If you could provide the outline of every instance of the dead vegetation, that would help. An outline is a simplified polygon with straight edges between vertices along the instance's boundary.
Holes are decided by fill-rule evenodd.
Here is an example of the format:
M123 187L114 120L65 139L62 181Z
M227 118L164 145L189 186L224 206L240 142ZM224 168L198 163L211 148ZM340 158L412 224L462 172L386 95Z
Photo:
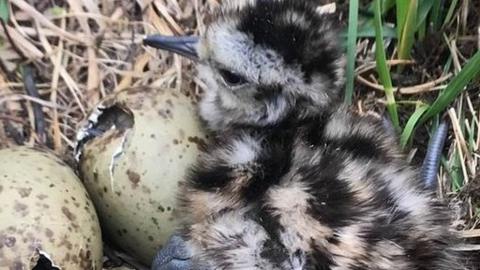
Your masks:
M67 160L71 160L77 127L97 102L109 94L133 86L144 85L173 88L179 91L199 91L199 83L189 62L183 58L143 47L142 38L148 33L175 34L194 34L202 31L211 11L220 4L221 0L47 0L10 0L10 19L0 30L0 146L22 144L48 147ZM480 152L480 90L478 80L465 90L445 114L450 123L450 131L441 170L439 174L439 195L449 200L458 213L458 218L455 224L469 244L478 244L480 236ZM456 20L450 27L453 34L427 39L424 44L418 44L413 60L389 60L391 66L403 64L407 67L409 76L394 78L395 88L400 104L400 117L405 123L419 102L431 102L438 91L442 90L451 78L480 46L478 35L479 23L471 20L477 15L469 10L479 8L477 2L464 0L454 14ZM375 74L375 66L372 39L363 38L357 44L357 54L355 104L361 110L374 110L381 113L385 110L383 88ZM428 138L429 128L423 127L418 130L410 149L412 160L421 160ZM452 72L444 72L443 62L438 58L452 56ZM340 3L336 6L341 18L345 20L345 8L349 5ZM478 245L471 248L478 252ZM463 31L457 31L463 24Z

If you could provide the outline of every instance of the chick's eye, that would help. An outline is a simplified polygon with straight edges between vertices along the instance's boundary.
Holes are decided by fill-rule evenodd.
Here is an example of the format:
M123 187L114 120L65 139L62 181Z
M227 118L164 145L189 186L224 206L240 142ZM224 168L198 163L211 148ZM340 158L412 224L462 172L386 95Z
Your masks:
M246 81L243 77L228 70L224 69L219 69L220 74L224 80L225 82L231 86L236 86L241 85L246 83Z

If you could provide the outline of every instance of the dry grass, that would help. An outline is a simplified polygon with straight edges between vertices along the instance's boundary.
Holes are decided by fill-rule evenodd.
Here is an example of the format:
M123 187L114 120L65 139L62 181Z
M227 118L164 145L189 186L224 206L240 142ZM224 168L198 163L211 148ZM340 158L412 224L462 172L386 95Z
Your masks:
M79 124L93 106L106 95L131 86L145 85L174 88L180 91L198 91L199 87L190 63L182 58L143 47L141 43L143 36L150 33L174 34L197 33L204 28L204 23L213 9L219 5L220 0L115 0L10 0L11 10L10 22L0 32L0 57L1 61L0 82L0 146L19 144L42 145L52 149L67 160L71 160L76 131ZM457 227L468 241L478 242L480 235L480 177L479 173L480 153L480 104L478 84L472 86L457 101L447 113L452 127L447 146L448 152L439 175L439 194L455 203L458 214ZM438 64L428 65L433 59L419 57L418 62L390 59L391 66L403 64L410 68L413 81L409 82L404 78L397 78L397 92L403 105L400 111L404 119L412 113L412 105L422 100L431 100L431 96L442 89L451 77L450 73L443 74ZM382 113L384 109L383 95L378 93L383 89L372 71L375 67L371 41L361 40L358 45L356 103L361 110L375 110ZM444 37L452 56L453 74L459 70L473 49L480 45L477 34L470 31L468 12L462 3L454 15L457 19L454 25L465 25L458 34ZM418 131L411 153L421 153L426 144L426 128ZM26 91L22 69L28 65L35 71L33 87ZM465 182L455 183L454 174L461 174ZM345 16L340 5L338 9ZM449 172L445 168L456 170Z
M146 50L141 44L143 36L150 33L175 34L194 33L203 27L203 18L194 14L206 14L219 3L213 0L203 4L193 1L102 1L98 0L66 1L37 1L11 0L11 22L5 27L11 39L1 30L2 45L0 51L3 67L0 76L0 117L3 121L0 136L2 144L23 142L30 145L42 144L52 148L60 155L70 155L71 149L78 124L98 101L110 93L132 86L149 85L161 87L166 86L184 90L192 86L193 77L192 72L183 72L190 69L189 64L181 58L152 50ZM35 76L39 97L34 97L25 93L21 69L22 65L31 65L36 71ZM39 131L35 127L41 115L33 115L33 104L41 105L46 124L46 140L37 136Z

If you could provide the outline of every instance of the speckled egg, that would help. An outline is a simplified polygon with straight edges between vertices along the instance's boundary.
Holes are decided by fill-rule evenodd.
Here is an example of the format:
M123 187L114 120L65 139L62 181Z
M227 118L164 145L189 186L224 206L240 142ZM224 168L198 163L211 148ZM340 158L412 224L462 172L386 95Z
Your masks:
M192 98L173 90L142 88L132 88L120 92L102 101L91 114L87 122L77 134L77 152L82 178L96 206L104 233L117 246L146 264L150 264L155 253L168 238L175 229L177 224L175 216L176 194L179 182L184 179L188 169L197 158L204 144L205 137L197 117L195 103Z
M88 269L102 269L102 241L99 223L92 203L86 191L81 182L74 173L66 164L49 152L25 147L17 147L0 150L0 227L0 269L35 269L56 269L43 267L54 266L63 269L81 270Z

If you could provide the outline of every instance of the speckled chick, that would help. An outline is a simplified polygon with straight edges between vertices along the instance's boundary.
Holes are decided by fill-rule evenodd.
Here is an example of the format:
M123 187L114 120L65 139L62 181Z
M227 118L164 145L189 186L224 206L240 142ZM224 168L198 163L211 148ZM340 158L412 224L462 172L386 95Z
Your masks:
M386 270L454 270L465 269L452 248L458 240L449 227L449 212L422 183L417 169L409 166L397 145L397 141L377 117L357 114L341 104L343 77L343 63L334 24L328 15L316 13L313 4L308 1L288 0L226 1L197 43L191 38L176 41L166 38L146 41L151 45L186 55L198 61L198 73L206 85L205 94L199 106L200 114L216 137L192 170L178 194L183 218L182 229L157 256L152 269L290 269L355 270L365 269Z

